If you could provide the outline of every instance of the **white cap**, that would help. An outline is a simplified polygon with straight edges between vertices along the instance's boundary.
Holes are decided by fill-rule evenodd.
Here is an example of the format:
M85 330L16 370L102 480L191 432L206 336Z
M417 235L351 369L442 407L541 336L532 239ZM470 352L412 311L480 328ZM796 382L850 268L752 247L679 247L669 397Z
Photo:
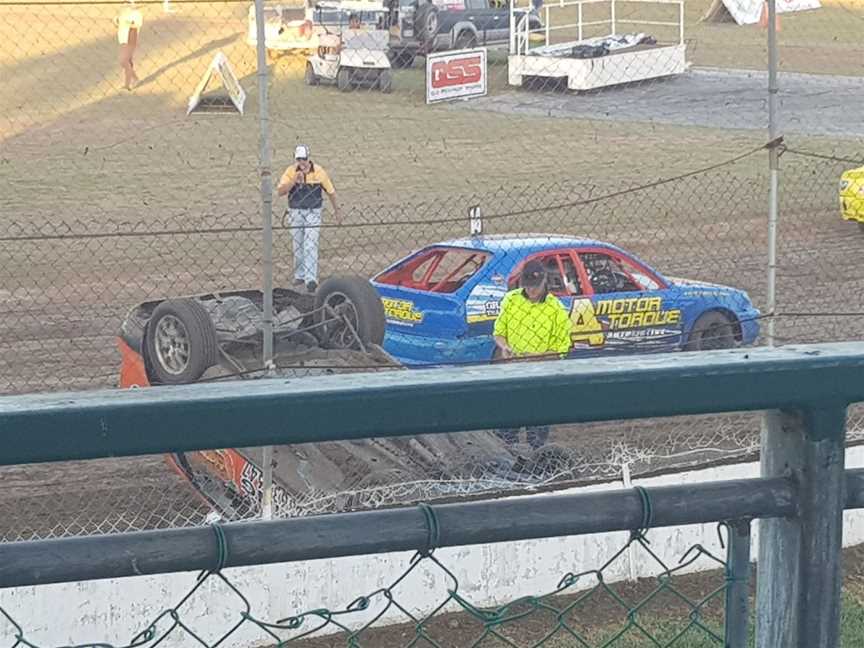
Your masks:
M308 146L300 144L296 146L294 155L295 159L309 159L309 150Z

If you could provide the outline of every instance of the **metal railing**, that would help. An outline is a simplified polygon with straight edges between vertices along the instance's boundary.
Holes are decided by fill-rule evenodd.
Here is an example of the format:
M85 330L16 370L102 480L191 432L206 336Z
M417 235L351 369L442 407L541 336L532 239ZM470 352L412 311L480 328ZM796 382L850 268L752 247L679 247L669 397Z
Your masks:
M641 6L654 5L668 5L677 6L677 20L673 21L644 18L622 18L617 14L616 7L617 0L558 0L551 2L544 2L541 9L535 15L543 15L542 27L532 29L530 25L531 1L520 7L518 2L511 3L510 12L511 54L527 55L531 49L530 39L532 34L542 34L544 41L542 47L547 49L552 45L551 36L553 32L576 31L576 41L571 40L561 46L569 46L584 41L586 28L608 25L608 33L604 31L603 36L614 36L620 24L653 26L676 28L678 45L684 44L684 2L680 0L623 0L629 5ZM608 17L594 20L584 20L584 7L592 5L608 5ZM574 7L576 11L576 22L553 25L552 18L558 11Z
M761 646L838 646L843 509L864 507L864 471L843 472L846 406L864 399L864 343L845 343L741 351L533 363L388 374L359 374L292 380L268 380L83 394L11 396L0 399L0 465L109 457L203 449L390 437L526 425L542 425L718 412L766 410L761 478L658 488L415 507L282 520L27 542L0 544L0 588L201 569L216 573L226 567L416 549L426 556L436 548L622 530L721 521L731 528L726 591L726 646L743 646L747 636L748 609L746 576L750 558L749 521L761 517L757 636Z

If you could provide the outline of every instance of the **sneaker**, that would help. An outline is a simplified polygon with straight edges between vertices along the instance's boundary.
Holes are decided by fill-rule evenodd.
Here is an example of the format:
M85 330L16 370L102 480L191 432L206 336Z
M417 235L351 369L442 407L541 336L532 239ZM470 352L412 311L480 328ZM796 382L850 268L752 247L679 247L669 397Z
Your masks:
M313 293L317 290L317 286L318 286L317 282L313 280L310 280L306 285L307 289L309 293Z

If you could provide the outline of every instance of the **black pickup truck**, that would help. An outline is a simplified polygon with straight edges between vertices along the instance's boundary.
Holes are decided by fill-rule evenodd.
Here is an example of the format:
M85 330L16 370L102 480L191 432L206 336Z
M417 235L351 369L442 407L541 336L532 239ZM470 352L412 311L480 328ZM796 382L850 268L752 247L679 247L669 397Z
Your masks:
M411 67L416 56L435 51L454 49L467 49L482 45L504 44L510 39L510 9L509 0L406 0L389 0L391 41L390 46L391 60L396 67ZM538 29L542 26L538 15L532 12L528 17L530 29ZM540 3L536 1L534 7L539 7Z

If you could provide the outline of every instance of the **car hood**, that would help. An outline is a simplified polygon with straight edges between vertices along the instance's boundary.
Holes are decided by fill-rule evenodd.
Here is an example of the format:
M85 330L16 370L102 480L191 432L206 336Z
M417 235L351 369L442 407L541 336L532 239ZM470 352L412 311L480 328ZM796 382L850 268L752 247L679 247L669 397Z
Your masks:
M746 295L745 291L728 286L704 281L693 280L684 278L669 277L668 280L674 285L683 288L700 288L716 294L725 293L723 294L736 293Z

